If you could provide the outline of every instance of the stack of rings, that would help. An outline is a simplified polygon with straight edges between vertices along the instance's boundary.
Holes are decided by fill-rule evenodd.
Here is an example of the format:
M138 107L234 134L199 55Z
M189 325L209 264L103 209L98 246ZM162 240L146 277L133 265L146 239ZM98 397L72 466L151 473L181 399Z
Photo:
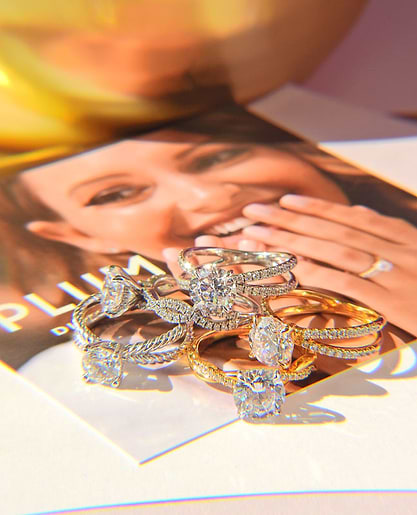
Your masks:
M118 266L113 265L107 268L102 291L87 298L78 305L73 314L74 342L83 353L82 365L84 378L87 382L118 387L123 377L123 363L128 362L141 366L169 364L186 354L191 369L198 378L207 382L218 383L232 390L239 416L247 420L260 419L278 415L285 398L285 383L306 379L314 369L314 362L318 354L344 359L355 359L375 353L380 349L381 331L386 323L385 318L370 308L339 298L319 290L296 289L298 283L291 271L297 263L295 256L282 252L250 252L208 247L195 247L181 251L178 262L184 273L177 280L167 274L156 276L149 280L136 282ZM175 325L172 329L154 338L123 345L115 340L103 340L93 332L94 325L105 318L116 318L131 310L153 313L163 320ZM257 360L259 365L248 369L225 371L201 357L202 348L230 336L248 339L250 348L249 357ZM356 324L343 327L302 327L288 319L296 317L318 314L343 315ZM229 270L242 265L256 266L256 270L244 271ZM180 290L188 296L186 301L174 297ZM279 297L281 306L272 308L272 301ZM363 336L372 339L363 345ZM258 282L275 278L273 283ZM194 337L194 326L201 327ZM290 303L295 299L296 305Z

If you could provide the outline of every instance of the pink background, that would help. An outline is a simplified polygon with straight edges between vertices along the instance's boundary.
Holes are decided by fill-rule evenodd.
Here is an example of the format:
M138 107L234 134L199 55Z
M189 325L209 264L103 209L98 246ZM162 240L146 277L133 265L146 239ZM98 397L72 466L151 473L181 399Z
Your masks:
M413 0L370 0L359 19L346 37L304 85L309 88L318 92L337 97L355 104L386 111L417 113L417 2Z

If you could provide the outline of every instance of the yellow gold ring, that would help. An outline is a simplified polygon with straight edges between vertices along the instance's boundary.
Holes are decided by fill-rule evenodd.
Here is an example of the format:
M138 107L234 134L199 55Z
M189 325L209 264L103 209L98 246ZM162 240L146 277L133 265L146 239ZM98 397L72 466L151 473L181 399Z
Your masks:
M210 331L195 339L188 345L187 354L190 367L197 377L207 382L217 383L232 389L236 406L240 417L247 419L261 419L278 415L285 398L285 382L301 380L309 376L314 368L313 364L316 358L314 354L306 352L297 359L286 369L279 367L271 368L261 367L244 370L225 371L200 356L200 347L203 343L207 346L220 339L232 336L247 336L251 327L240 327L229 331Z
M283 307L276 309L272 309L269 300L263 300L263 307L266 314L255 316L249 340L251 344L252 352L261 362L268 364L280 363L283 367L290 357L294 343L313 352L339 358L354 359L368 355L378 351L380 347L380 332L386 324L385 318L370 308L337 298L320 291L299 289L285 296L313 302L315 303ZM344 315L360 324L343 327L327 327L323 328L303 327L287 321L287 317L314 314ZM376 335L372 343L364 345L359 339L368 335ZM328 340L349 340L349 345L336 345ZM352 344L351 339L356 339L356 343ZM269 346L265 346L264 341L269 342Z

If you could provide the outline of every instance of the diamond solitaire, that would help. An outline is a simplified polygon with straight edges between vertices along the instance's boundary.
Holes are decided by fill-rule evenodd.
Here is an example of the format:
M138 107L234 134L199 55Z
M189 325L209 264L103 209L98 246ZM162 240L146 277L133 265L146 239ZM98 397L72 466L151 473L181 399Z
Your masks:
M232 272L214 266L206 265L194 270L190 282L190 296L194 304L194 308L199 311L204 316L209 316L222 317L230 313L235 302L237 293L235 283Z
M249 338L252 354L262 363L271 366L275 366L280 365L286 368L290 365L294 346L292 338L292 328L278 319L272 316L261 316L256 319L249 334Z
M84 381L91 383L95 383L114 387L118 387L120 383L122 372L122 363L118 352L113 347L111 343L103 341L100 345L95 345L86 351L82 361L82 365L84 372Z
M120 316L128 310L131 309L138 299L138 287L126 273L119 267L115 265L112 265L107 268L104 284L101 293L101 298L102 310L107 316L112 318Z
M251 369L238 371L236 383L233 390L234 399L240 418L253 419L259 419L279 415L281 407L285 398L285 389L278 370L270 369Z

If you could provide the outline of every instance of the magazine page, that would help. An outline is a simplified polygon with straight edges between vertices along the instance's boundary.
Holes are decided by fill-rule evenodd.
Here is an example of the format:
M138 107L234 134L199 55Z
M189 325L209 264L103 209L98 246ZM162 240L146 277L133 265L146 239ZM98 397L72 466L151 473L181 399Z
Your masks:
M368 306L385 317L389 324L384 328L379 353L410 342L417 334L411 300L415 285L414 271L416 208L415 197L323 152L291 134L231 105L197 117L6 177L1 181L2 275L0 316L1 332L0 359L45 390L141 462L230 423L237 417L232 394L228 389L196 379L184 358L164 368L129 366L118 389L85 383L82 378L81 353L72 343L71 315L77 303L102 288L104 267L112 263L121 266L137 280L170 271L175 274L178 250L196 245L245 250L287 251L296 254L299 260L294 272L302 289L313 288ZM157 322L152 313L129 312L125 316L103 322L95 329L102 339L117 339L123 342L153 337L172 328L172 324ZM228 339L209 347L207 356L227 370L238 368L249 356L247 339ZM311 377L287 387L289 393L326 378L359 361L318 354ZM337 413L285 412L285 404L279 422L326 423L337 421ZM318 316L314 323L323 328L341 322L334 317ZM282 296L277 307L288 302ZM360 276L371 270L371 276Z

